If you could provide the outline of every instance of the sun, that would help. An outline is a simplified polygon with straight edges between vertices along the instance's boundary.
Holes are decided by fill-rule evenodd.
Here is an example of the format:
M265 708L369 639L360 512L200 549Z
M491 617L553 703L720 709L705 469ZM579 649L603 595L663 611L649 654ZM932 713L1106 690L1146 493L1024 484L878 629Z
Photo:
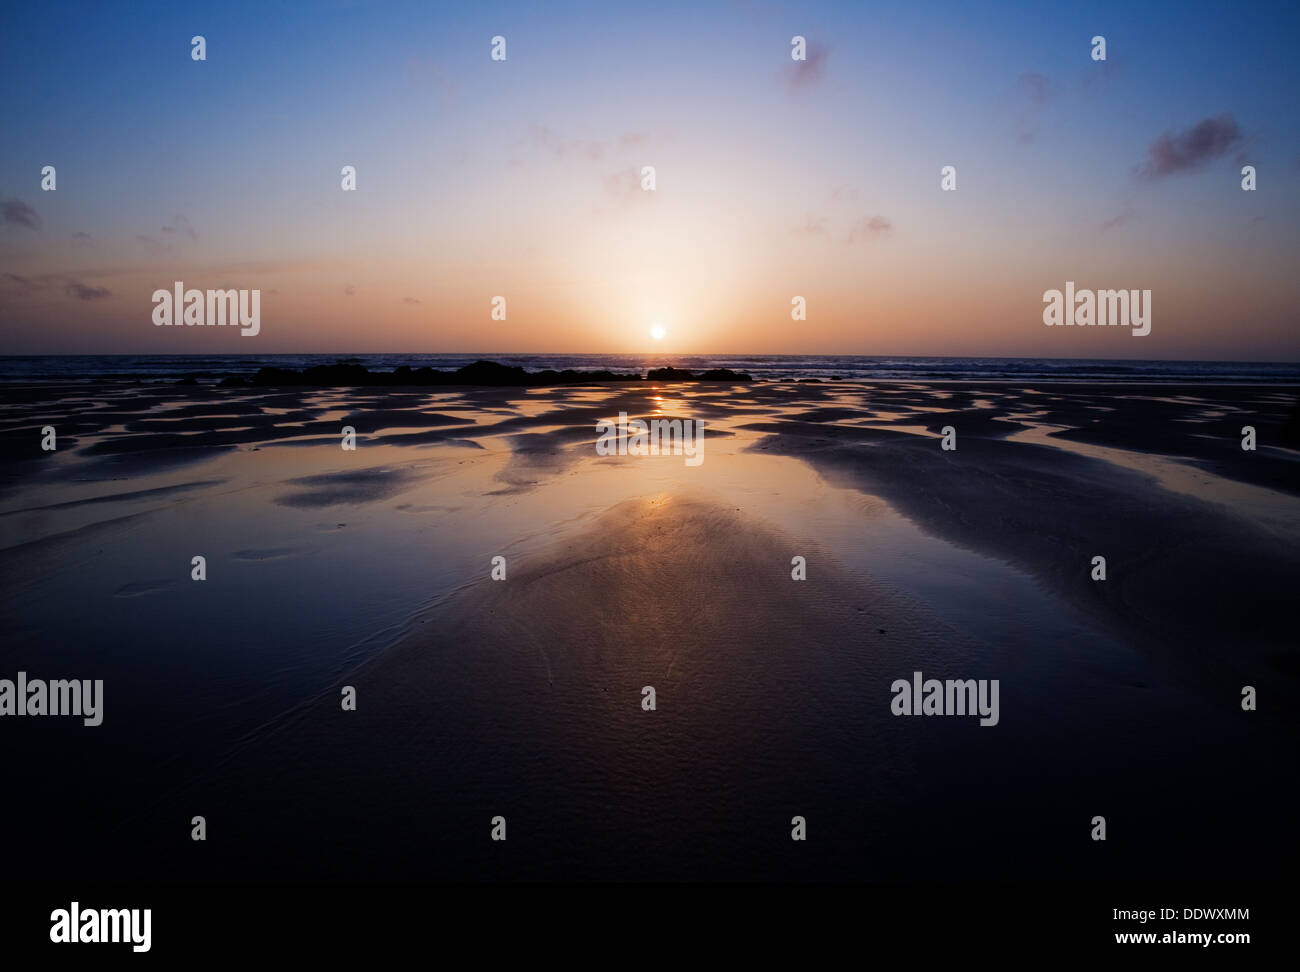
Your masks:
M666 328L660 323L654 323L650 329L650 336L656 341L660 341L664 339L666 335Z

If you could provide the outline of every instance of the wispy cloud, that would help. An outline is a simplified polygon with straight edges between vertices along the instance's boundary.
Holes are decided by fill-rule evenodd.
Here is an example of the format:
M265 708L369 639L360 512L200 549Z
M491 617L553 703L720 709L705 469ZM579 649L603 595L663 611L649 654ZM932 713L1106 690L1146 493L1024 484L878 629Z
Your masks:
M1014 98L1019 105L1015 126L1016 141L1021 144L1027 144L1033 140L1040 126L1042 112L1047 103L1059 92L1046 76L1035 72L1025 72L1018 77L1014 87Z
M44 273L32 275L23 275L11 272L4 273L0 278L15 288L30 292L47 291L53 289L62 289L66 291L74 285L83 287L82 280L116 276L125 271L88 269L81 271Z
M169 222L159 228L159 233L163 234L162 238L149 234L136 234L135 239L144 249L148 253L155 256L173 251L173 242L183 237L193 241L198 240L198 233L190 222L187 217L182 214L176 214Z
M850 230L846 243L852 244L860 240L872 239L892 232L893 226L889 219L879 216L861 216Z
M1136 214L1135 210L1131 205L1127 205L1124 210L1115 216L1105 221L1101 227L1101 232L1105 232L1109 230L1122 226L1129 222Z
M197 240L198 234L190 223L186 216L177 213L169 223L161 227L161 232L169 234L182 235L187 237L192 240Z
M421 301L415 298L407 296L402 298L401 302L404 304L417 305L422 303Z
M1138 214L1137 209L1132 208L1132 204L1125 204L1125 208L1120 212L1111 217L1101 225L1101 229L1102 233L1124 225Z
M1243 142L1243 136L1233 116L1225 113L1216 117L1206 118L1190 128L1180 132L1166 132L1157 137L1148 149L1148 160L1138 167L1138 175L1150 180L1182 172L1197 171L1224 155Z
M38 214L31 206L16 198L0 199L0 223L7 225L20 226L32 229L38 228L40 222Z
M789 90L796 92L815 87L824 79L826 67L831 51L828 46L809 40L805 51L806 59L801 61L794 61L784 66L781 73L782 79Z
M350 297L355 295L357 291L354 285L349 283L345 285L344 290L344 294Z
M111 296L111 292L106 288L92 287L75 280L69 280L64 287L64 293L73 298L84 301L102 299Z
M60 274L44 274L29 276L6 272L0 278L6 284L6 288L10 293L37 294L49 291L57 286L66 296L79 300L88 301L102 299L113 295L108 288L87 285L82 280Z

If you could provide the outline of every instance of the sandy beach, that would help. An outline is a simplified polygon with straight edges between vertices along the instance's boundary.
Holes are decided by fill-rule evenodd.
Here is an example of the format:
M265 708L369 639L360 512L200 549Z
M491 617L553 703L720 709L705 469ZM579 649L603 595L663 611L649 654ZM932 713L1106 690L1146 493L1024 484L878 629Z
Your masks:
M1248 858L1257 877L1283 865L1260 850L1282 836L1297 808L1293 748L1300 677L1292 598L1300 567L1300 486L1293 387L990 382L644 382L523 388L336 388L14 383L3 389L0 525L5 672L104 678L106 717L97 729L14 719L14 772L47 798L14 810L33 839L16 853L34 862L64 855L114 877L834 880L1041 876L1231 874ZM1002 716L995 727L967 718L900 718L890 711L890 683L925 676L999 680ZM596 454L596 423L618 413L706 420L704 461ZM1087 820L1104 812L1113 831L1102 849L1087 840ZM209 841L190 841L192 815L206 816ZM794 815L807 818L808 842L789 840ZM496 815L507 819L508 842L487 839ZM1241 711L1244 685L1258 690L1259 711ZM1258 450L1241 450L1242 425L1256 427ZM57 429L57 451L39 449L43 426ZM1094 555L1107 557L1107 580L1090 579ZM342 686L356 688L357 711L341 709ZM339 449L342 427L356 429L356 451ZM207 580L191 580L193 556L206 557ZM806 559L807 580L791 579L793 557ZM957 430L956 450L940 448L944 426ZM506 558L506 579L489 576L495 556ZM643 709L643 687L655 687L656 709Z

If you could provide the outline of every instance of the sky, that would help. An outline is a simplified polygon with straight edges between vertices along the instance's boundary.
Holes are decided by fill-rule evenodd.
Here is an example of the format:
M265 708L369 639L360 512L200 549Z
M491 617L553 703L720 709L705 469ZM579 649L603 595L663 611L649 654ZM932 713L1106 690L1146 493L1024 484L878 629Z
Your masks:
M760 0L634 3L227 2L28 4L6 10L0 50L0 353L552 352L951 355L1300 361L1300 85L1294 52L1300 8L1282 3L771 3ZM1151 334L1138 338L1129 329L1044 327L1043 294L1069 281L1078 288L1151 290ZM153 325L153 292L184 287L261 290L260 332ZM1257 189L1243 192L1241 166L1256 166ZM342 166L356 166L356 192L341 189ZM956 167L956 191L941 190L941 168ZM807 38L807 60L790 59L794 36ZM806 298L807 320L791 320L792 297ZM191 59L193 36L204 36L207 60ZM45 165L56 167L55 191L40 188ZM1106 37L1106 61L1091 58L1096 35ZM492 60L492 37L505 37L505 60ZM654 166L655 189L642 189L642 166ZM496 296L506 298L505 321L491 317Z

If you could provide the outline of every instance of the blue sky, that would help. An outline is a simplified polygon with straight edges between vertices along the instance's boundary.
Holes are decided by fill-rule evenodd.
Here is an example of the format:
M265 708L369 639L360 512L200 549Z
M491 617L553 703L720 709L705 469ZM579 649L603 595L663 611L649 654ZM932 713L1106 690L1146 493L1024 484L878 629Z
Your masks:
M43 4L7 11L0 70L6 92L0 160L0 352L248 351L228 334L152 329L148 294L178 278L199 287L260 287L267 296L259 351L639 351L651 319L668 323L669 344L681 351L933 353L1297 359L1296 264L1300 249L1300 93L1293 50L1300 16L1291 5L1133 4L413 3L234 4ZM1069 278L1083 286L1152 288L1156 315L1151 336L1060 334L1041 327L1041 293ZM789 56L792 35L808 37L812 61L797 71ZM1188 164L1151 168L1162 135ZM488 301L499 293L510 297L509 319L488 326ZM793 328L788 311L791 294L808 296L809 321ZM659 186L649 198L628 174L654 164ZM339 166L358 166L359 192L340 192ZM958 166L958 192L937 190L942 164ZM1240 191L1240 163L1258 166L1259 190ZM40 166L57 165L58 190L40 192ZM1088 57L1093 35L1107 37L1107 62ZM189 38L206 37L207 61L191 61ZM507 37L507 61L488 58L495 34ZM1191 135L1201 125L1216 139L1207 149Z

